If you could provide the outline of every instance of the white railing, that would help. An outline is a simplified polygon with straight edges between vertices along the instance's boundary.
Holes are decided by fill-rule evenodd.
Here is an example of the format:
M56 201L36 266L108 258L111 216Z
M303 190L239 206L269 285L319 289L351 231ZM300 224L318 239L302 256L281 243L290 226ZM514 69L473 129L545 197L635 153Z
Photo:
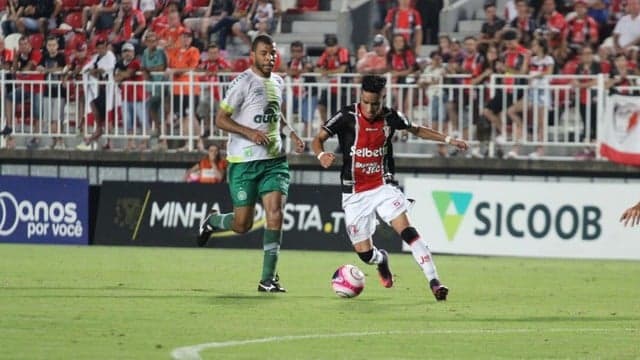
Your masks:
M429 88L419 86L416 79L400 85L388 74L389 84L385 104L405 112L412 121L448 133L453 133L473 143L488 142L492 145L498 133L502 134L505 146L514 145L556 147L596 147L598 133L592 134L592 111L601 123L608 91L605 87L605 74L593 77L549 75L547 84L533 89L527 82L531 77L521 75L518 79L525 81L516 85L502 85L505 76L493 76L487 85L459 85L460 77L450 77ZM107 81L86 83L81 80L16 80L5 76L0 79L0 93L3 100L0 104L0 128L12 127L14 135L26 138L60 138L89 137L99 126L89 114L91 107L87 100L96 95L96 90L103 86L108 112L103 131L103 138L138 141L156 137L162 142L173 140L176 144L168 144L170 148L195 149L198 139L225 140L225 134L214 126L215 109L235 73L220 73L217 81L203 81L201 73L190 72L189 81L181 85L171 81L126 82L118 85L132 86L134 99L141 90L134 85L143 85L145 100L126 111L119 86ZM303 76L314 81L303 82L285 77L285 115L306 141L311 140L321 124L332 112L358 100L360 75L349 74L323 79L319 74L310 73ZM503 105L500 109L501 128L492 128L490 136L482 136L480 119L487 102L497 94L501 94ZM509 124L508 103L522 100L521 126L518 134ZM583 81L590 79L598 80L591 90L594 96L580 97L587 91L572 86L572 81ZM529 106L533 99L529 96L534 90L543 93L549 100L541 106ZM421 139L406 137L407 144L428 144ZM57 93L57 97L45 96L42 86ZM411 146L398 152L413 152ZM639 86L628 88L640 92ZM0 139L0 145L5 146L5 139ZM318 102L324 102L324 112ZM518 94L524 95L519 98L512 98ZM439 96L429 98L428 94Z

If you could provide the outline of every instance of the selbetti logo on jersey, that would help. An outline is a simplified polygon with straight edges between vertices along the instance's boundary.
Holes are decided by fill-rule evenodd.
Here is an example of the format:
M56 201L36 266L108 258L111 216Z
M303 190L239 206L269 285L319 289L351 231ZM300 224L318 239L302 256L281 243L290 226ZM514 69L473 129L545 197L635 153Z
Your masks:
M370 158L383 156L385 153L384 147L382 147L374 149L364 148L360 148L356 149L353 145L350 150L350 156L354 156L361 157Z
M21 227L26 226L27 239L34 237L56 236L71 237L82 237L83 233L83 227L81 222L78 218L77 210L78 206L75 202L64 202L54 201L50 202L44 201L38 201L34 203L28 200L17 199L11 192L4 191L0 193L0 237L7 237L21 231Z

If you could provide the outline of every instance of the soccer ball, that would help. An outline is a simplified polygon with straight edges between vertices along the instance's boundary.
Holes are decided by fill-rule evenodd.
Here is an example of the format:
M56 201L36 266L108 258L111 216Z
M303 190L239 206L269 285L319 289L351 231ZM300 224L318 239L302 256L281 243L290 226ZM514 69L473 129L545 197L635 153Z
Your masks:
M333 289L338 296L345 298L350 298L358 296L363 291L365 283L365 275L359 268L353 265L342 265L333 273L331 285Z

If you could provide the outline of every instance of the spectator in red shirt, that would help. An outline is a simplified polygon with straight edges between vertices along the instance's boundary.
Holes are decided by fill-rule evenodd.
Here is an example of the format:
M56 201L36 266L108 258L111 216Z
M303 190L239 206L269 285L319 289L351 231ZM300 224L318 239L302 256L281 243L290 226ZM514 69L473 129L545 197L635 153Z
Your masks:
M177 3L173 2L169 2L164 6L157 16L152 19L150 27L155 34L159 35L165 31L169 26L168 14L176 10L179 14L179 7Z
M457 73L469 76L462 79L462 83L470 88L458 89L452 90L452 97L447 104L447 113L450 120L451 131L457 132L461 130L463 139L468 139L468 131L471 125L470 121L459 123L458 108L466 112L467 107L474 109L470 119L476 119L480 109L479 96L478 92L473 87L481 83L484 79L483 73L485 69L486 61L484 56L478 50L478 46L476 38L470 36L464 39L465 58L454 68L458 69ZM444 131L450 132L449 128Z
M132 0L121 0L121 4L114 23L113 29L113 33L115 37L114 42L119 43L129 42L130 43L136 45L140 44L140 39L146 27L146 20L142 11L138 9L134 9L132 6Z
M419 12L410 5L410 0L398 0L398 6L390 9L387 13L385 20L385 26L383 31L388 39L392 39L393 35L401 34L414 50L415 53L418 54L423 41L422 20Z
M519 100L525 94L522 89L514 89L513 85L522 85L523 81L517 77L528 73L529 67L529 51L518 42L517 33L513 30L508 30L503 35L506 51L502 54L500 62L496 64L496 70L507 75L513 75L517 78L509 77L505 77L502 83L496 91L494 96L485 107L483 111L484 117L489 120L495 129L497 134L496 143L504 143L506 134L502 134L503 128L502 120L498 115Z
M221 99L221 89L222 85L217 72L227 72L232 70L232 66L221 54L217 44L213 43L208 46L206 58L200 62L197 69L205 74L201 79L203 83L199 103L196 110L196 114L198 118L203 119L204 129L204 137L208 136L210 132L209 125L215 117L218 104Z
M558 47L563 43L562 35L564 32L567 25L566 21L563 15L556 10L556 4L555 0L544 0L537 21L536 27L543 30L547 36L547 40L550 49Z
M594 46L599 42L598 26L597 22L591 17L587 15L587 4L585 0L579 0L575 2L575 16L569 20L563 34L563 38L567 42L569 47L578 48L585 46Z
M76 133L80 135L84 133L85 105L85 95L83 90L83 86L79 83L82 79L82 70L88 61L87 50L87 44L83 42L77 44L70 57L66 68L65 79L69 94L69 101L75 101L77 128Z
M142 66L140 60L135 57L135 48L133 44L128 42L122 45L121 53L122 59L116 63L114 81L119 84L122 92L122 113L125 130L130 137L127 146L127 150L136 150L136 141L130 136L137 135L145 135L149 133L150 127L146 106L146 92L143 85L144 77L141 71ZM145 137L138 149L143 150L147 148L147 141Z
M24 109L23 117L30 115L33 125L33 133L40 133L40 124L39 120L41 97L41 86L29 84L21 85L13 83L14 85L5 99L5 104L6 118L11 125L14 121L14 103L19 106L28 102L31 106ZM17 80L43 81L44 76L40 74L24 74L21 72L34 71L42 58L42 52L38 49L33 49L29 37L23 34L19 40L18 51L13 60L11 70L16 73L15 78ZM27 149L34 149L38 148L40 144L39 139L34 137L27 144Z
M326 79L329 75L329 82L337 84L341 74L350 72L350 55L348 49L339 46L337 36L333 34L329 34L325 36L325 50L321 55L316 65L316 71L321 73L322 77ZM327 108L332 115L339 109L347 103L347 90L338 88L336 85L329 88L322 91L318 104L318 108L321 122L324 123L327 119ZM342 79L341 82L345 82L349 79Z
M402 85L415 83L415 75L419 70L415 54L411 46L406 42L406 38L400 34L393 35L392 47L387 54L387 62L392 78L392 83ZM414 94L412 89L406 87L401 90L397 88L392 92L392 96L395 101L395 107L404 113L409 114L413 101ZM402 131L401 137L403 141L406 141L408 135L406 131Z

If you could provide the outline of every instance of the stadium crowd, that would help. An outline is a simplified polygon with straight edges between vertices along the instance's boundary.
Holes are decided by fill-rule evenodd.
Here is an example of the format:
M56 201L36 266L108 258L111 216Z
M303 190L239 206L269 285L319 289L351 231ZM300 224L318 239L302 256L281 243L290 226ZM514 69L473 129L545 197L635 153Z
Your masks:
M357 75L390 73L394 84L413 84L423 89L431 110L430 117L459 137L500 141L508 137L516 143L505 155L511 157L520 156L519 138L522 134L522 113L535 106L541 109L532 139L543 140L545 114L551 105L550 94L540 90L549 82L545 74L609 75L606 85L612 91L634 83L628 76L640 74L638 63L640 40L640 0L509 0L502 9L492 0L484 2L485 20L479 35L456 40L447 34L438 35L438 49L428 54L421 53L425 40L423 19L412 0L378 1L379 26L370 43L351 50L340 44L335 34L325 34L323 51L318 58L311 58L302 41L291 42L286 58L278 60L275 71L290 76L293 81L293 110L305 127L303 134L309 135L313 119L323 121L348 101L347 92L331 87L322 89L304 85L324 79L330 82L357 80ZM122 88L122 117L128 132L152 127L151 135L157 135L162 120L160 104L171 103L184 132L190 120L196 132L207 136L212 130L198 124L208 124L222 93L215 87L202 95L200 87L180 86L190 80L185 71L195 70L206 73L199 80L217 82L219 71L244 71L249 65L246 46L257 33L273 33L282 10L279 1L253 0L214 1L208 0L155 1L143 0L136 4L129 0L10 0L4 7L8 15L2 25L4 37L20 36L19 47L15 54L0 41L0 66L18 79L82 79L88 64L94 64L91 74L98 78L119 81L172 81L168 101L159 97L159 85L144 88L130 84ZM45 117L42 126L61 116L58 98L71 91L71 81L67 88L13 87L5 97L7 123L12 124L15 108L12 104L32 92L42 97L42 110L33 107L30 112ZM585 124L581 138L587 142L595 139L597 133L593 98L594 79L573 80L572 85L581 89L579 97L574 100L583 120L590 116L589 130ZM481 96L475 91L446 91L437 84L479 85L488 83L492 74L529 75L530 79L506 79L495 97ZM391 92L394 106L408 113L417 101L415 92L408 96L402 89ZM458 128L460 103L466 108L472 103L475 134L470 134L471 127ZM200 100L196 107L197 122L189 116L187 105L191 90ZM92 111L99 123L105 115L103 100L91 102ZM99 128L78 147L88 150L102 134ZM147 149L149 142L129 140L126 149ZM504 134L501 112L506 109L510 132ZM50 147L64 148L64 139L55 136ZM472 155L480 157L487 156L484 148L475 148ZM27 143L31 149L40 146L38 136ZM228 37L236 37L242 46L229 46ZM529 85L529 91L515 90L509 85ZM538 157L544 154L543 146L538 146L531 156ZM592 147L582 155L588 158L594 156ZM166 139L159 142L159 148L168 148ZM205 151L201 138L196 147ZM338 81L340 75L348 73L350 77ZM440 156L451 156L441 147ZM401 134L399 141L408 139L406 134Z

